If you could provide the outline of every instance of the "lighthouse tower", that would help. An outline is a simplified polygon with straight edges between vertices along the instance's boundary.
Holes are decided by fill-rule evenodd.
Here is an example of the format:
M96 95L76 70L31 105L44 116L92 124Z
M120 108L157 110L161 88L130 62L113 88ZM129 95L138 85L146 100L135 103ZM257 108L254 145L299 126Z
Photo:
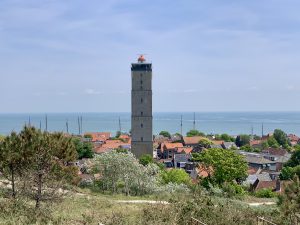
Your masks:
M132 153L138 158L145 154L153 155L153 146L152 123L152 65L151 63L147 63L143 55L138 58L137 63L132 63L131 68L132 83L131 102L132 106L131 131L132 138L131 147Z

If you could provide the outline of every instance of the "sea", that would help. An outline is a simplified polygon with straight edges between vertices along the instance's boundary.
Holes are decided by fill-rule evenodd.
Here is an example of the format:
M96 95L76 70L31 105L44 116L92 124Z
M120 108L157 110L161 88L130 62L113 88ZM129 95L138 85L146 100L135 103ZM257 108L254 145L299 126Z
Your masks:
M181 115L182 117L182 133L184 134L195 127L196 129L208 134L227 133L231 135L246 134L254 134L261 135L262 131L266 134L271 132L275 129L281 129L288 133L300 135L300 112L196 112L195 114L192 112L157 112L153 114L153 133L156 134L163 130L169 131L171 133L181 133ZM24 125L29 123L34 126L43 130L46 128L46 116L47 118L47 131L59 131L66 132L68 123L68 133L79 134L78 118L82 118L82 133L89 132L97 132L108 131L114 134L121 129L122 132L129 132L131 125L131 114L128 112L119 113L113 112L111 113L21 113L0 114L0 134L6 135L13 131L19 132ZM194 124L195 117L195 126Z

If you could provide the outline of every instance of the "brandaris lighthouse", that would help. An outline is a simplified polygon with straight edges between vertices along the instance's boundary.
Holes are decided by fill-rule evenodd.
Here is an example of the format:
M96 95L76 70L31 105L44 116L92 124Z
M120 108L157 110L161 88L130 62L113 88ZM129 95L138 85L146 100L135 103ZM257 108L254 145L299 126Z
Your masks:
M145 154L153 155L153 146L152 123L153 118L152 115L152 64L147 62L142 54L138 59L138 63L132 63L131 67L132 85L131 101L132 107L131 130L132 139L131 148L133 154L138 158Z

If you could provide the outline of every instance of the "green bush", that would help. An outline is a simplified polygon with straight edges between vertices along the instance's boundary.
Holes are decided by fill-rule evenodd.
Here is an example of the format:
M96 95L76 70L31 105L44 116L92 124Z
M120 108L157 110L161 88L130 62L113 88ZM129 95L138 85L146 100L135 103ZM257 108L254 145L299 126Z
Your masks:
M224 184L223 184L222 188L225 193L228 197L241 196L247 195L245 194L247 193L242 186L235 183L226 183Z
M153 163L153 156L150 155L150 154L146 154L142 156L141 157L139 160L140 164L144 165L145 166L151 163Z
M189 185L191 183L191 179L190 177L184 170L180 169L170 169L172 170L165 171L161 173L161 176L164 184L172 183L179 184L184 184Z
M261 189L255 192L255 196L259 198L273 198L277 196L277 194L276 193L271 190L273 189L267 188L263 189Z

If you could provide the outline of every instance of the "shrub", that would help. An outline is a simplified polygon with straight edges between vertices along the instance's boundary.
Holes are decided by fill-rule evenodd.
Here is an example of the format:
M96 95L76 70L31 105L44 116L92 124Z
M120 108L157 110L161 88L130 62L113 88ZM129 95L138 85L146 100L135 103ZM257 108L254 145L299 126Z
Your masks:
M158 134L163 136L165 137L170 138L171 138L171 134L167 131L162 131Z
M277 196L277 194L276 193L271 190L273 189L267 188L263 189L261 189L255 192L255 196L259 198L272 198Z
M181 184L185 184L187 185L191 183L191 179L190 177L184 170L180 169L170 169L172 170L165 171L161 173L163 183L165 184L172 183Z
M142 195L152 193L157 189L159 182L158 178L160 169L157 165L152 163L144 166L130 153L127 154L123 153L119 153L115 151L111 151L113 152L106 153L96 156L93 162L93 166L90 172L96 174L101 174L99 189L109 191L113 193L122 192L128 195Z
M150 155L150 154L146 154L142 156L141 157L139 160L140 164L144 165L145 166L151 163L153 163L153 156Z
M224 184L223 184L222 188L225 193L228 197L240 196L244 196L246 193L246 192L242 186L235 183L226 183Z

